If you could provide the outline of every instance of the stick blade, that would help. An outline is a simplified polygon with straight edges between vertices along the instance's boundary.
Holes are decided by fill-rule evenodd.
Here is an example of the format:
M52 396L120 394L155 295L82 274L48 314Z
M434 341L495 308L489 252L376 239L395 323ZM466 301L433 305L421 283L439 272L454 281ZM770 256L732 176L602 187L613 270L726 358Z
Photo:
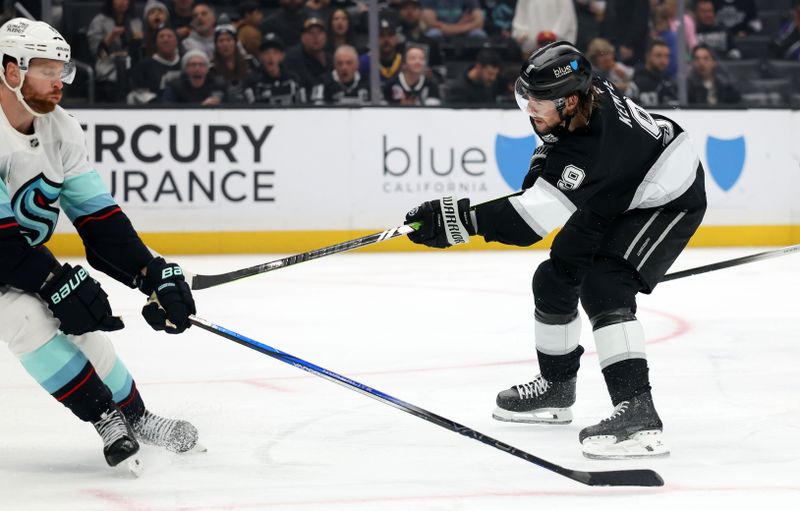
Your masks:
M635 470L604 471L590 472L584 472L586 475L584 483L590 486L631 486L660 487L664 485L664 481L659 474L652 470L646 469L639 469Z

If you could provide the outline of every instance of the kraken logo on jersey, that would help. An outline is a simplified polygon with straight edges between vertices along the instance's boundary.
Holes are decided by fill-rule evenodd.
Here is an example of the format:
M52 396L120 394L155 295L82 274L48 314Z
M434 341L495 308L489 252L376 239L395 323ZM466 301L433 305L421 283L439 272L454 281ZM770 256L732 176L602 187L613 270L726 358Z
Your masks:
M38 246L49 240L55 228L60 210L52 205L59 197L62 184L52 182L41 173L22 186L15 194L12 200L13 211L22 233L32 246Z
M746 149L745 138L741 136L733 139L719 139L712 136L708 136L706 144L706 153L709 170L711 175L716 183L725 191L730 190L738 180L743 170L746 154Z
M519 190L526 174L528 170L529 162L532 153L538 144L536 138L532 135L526 137L514 138L498 134L495 141L495 155L497 166L501 175L508 186L513 190Z

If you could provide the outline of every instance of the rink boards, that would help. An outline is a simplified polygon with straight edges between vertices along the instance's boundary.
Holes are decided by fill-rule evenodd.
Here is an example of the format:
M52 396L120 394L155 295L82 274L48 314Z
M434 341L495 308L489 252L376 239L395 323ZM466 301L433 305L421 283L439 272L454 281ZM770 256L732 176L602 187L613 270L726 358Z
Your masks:
M538 143L525 116L516 110L478 110L366 108L362 109L263 109L103 110L79 109L72 112L86 129L89 156L122 207L152 247L166 253L300 252L401 225L405 211L422 202L445 194L472 198L473 203L513 193L522 181L532 151ZM677 120L689 132L706 170L709 209L703 226L691 243L695 246L780 245L800 242L800 212L796 198L800 183L800 149L795 139L800 130L800 112L785 110L677 110L663 113ZM50 245L60 254L81 254L84 248L64 217ZM403 239L373 246L379 250L411 250L415 247ZM502 248L477 241L464 249Z

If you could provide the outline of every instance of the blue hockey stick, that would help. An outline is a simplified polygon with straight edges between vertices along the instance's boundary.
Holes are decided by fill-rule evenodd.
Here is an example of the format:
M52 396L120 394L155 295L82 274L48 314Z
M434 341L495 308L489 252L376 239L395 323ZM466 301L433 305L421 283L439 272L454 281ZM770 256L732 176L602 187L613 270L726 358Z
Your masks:
M315 375L361 393L376 400L442 427L478 441L580 483L591 486L663 486L663 480L656 472L646 469L607 471L581 471L568 469L523 451L456 422L423 409L331 371L281 351L215 324L194 316L190 316L191 323L203 329Z

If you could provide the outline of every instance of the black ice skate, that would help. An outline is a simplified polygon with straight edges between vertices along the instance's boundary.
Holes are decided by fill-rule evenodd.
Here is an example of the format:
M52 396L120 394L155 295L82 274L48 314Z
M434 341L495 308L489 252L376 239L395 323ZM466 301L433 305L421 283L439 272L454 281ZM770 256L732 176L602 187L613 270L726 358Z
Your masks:
M499 393L496 400L497 406L492 417L499 421L512 422L550 424L569 424L572 420L572 413L570 407L574 404L576 397L576 378L561 382L545 380L541 375L537 375L533 382L517 385Z
M615 408L611 416L594 425L583 429L579 434L584 456L594 459L623 459L653 457L664 457L669 455L669 450L663 441L663 425L655 409L650 391L633 397L630 401L620 402Z
M95 428L103 439L104 445L103 453L106 461L109 466L113 467L130 458L134 461L135 466L140 464L131 458L139 451L139 445L124 416L117 408L113 408L101 415L101 419L93 424Z
M132 425L133 430L139 440L146 444L164 447L171 452L182 453L192 450L199 451L206 451L203 447L198 445L198 431L192 424L185 420L171 419L159 416L146 410L143 416Z

